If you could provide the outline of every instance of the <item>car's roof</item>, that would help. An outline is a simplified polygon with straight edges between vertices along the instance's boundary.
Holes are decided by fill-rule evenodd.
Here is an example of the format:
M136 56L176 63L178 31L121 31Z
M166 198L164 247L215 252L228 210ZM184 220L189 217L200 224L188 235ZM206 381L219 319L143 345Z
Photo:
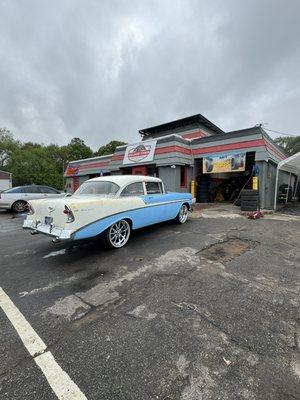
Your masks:
M89 181L107 181L115 183L121 187L128 184L135 182L161 182L161 179L154 177L150 176L136 175L109 175L111 176L98 177L90 179Z

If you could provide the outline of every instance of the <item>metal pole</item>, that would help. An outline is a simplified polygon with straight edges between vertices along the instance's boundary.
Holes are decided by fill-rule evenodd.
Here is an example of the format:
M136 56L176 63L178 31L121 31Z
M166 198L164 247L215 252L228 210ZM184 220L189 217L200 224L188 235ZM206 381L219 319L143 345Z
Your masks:
M299 180L299 175L297 175L297 178L294 191L293 196L293 198L295 198L297 191Z
M279 168L277 164L276 180L275 185L274 203L274 209L276 212L277 204L277 196L278 184Z
M62 160L62 188L64 191L64 160Z

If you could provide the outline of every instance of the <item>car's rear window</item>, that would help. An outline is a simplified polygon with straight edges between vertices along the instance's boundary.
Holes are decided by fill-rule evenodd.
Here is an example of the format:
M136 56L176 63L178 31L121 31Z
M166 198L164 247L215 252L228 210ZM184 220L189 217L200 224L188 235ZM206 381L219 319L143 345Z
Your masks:
M112 182L106 181L87 181L82 184L77 190L74 194L75 195L113 195L117 193L119 189L118 185Z
M162 187L160 183L161 182L155 182L147 181L149 182L145 182L146 186L147 194L161 194L162 192Z
M24 193L24 188L22 187L14 187L16 188L12 188L4 191L3 193Z

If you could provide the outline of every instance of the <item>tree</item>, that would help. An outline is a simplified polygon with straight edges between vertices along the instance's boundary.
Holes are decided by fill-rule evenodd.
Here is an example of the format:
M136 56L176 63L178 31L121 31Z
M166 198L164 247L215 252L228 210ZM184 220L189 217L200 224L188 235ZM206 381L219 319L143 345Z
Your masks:
M12 132L6 128L0 128L0 165L1 167L6 166L8 162L11 155L12 151L16 149L20 146L20 142L14 139L13 136Z
M67 156L67 160L71 161L80 159L89 158L93 156L93 152L91 148L85 144L83 139L78 138L73 138L67 146L63 146L63 152L64 150Z
M112 140L114 141L111 141L107 144L103 146L100 147L97 152L94 153L95 156L101 156L105 155L112 154L116 151L116 147L123 145L126 145L127 143L120 141Z
M13 173L13 181L14 185L39 184L48 185L59 189L62 188L62 166L59 170L56 163L54 163L46 147L42 146L30 146L27 142L27 144L13 151L8 164L9 171Z
M42 144L31 142L22 143L14 138L12 133L7 128L0 128L0 166L13 174L13 185L39 184L48 185L59 189L63 189L63 172L66 168L68 161L89 158L93 156L93 151L80 138L73 138L67 146L59 146L55 144L51 144L46 146ZM112 141L99 149L101 155L113 153L118 145L126 144L124 142L116 141Z
M285 137L278 137L274 140L276 144L280 146L288 157L299 152L300 152L300 136L295 137L291 136L287 136Z

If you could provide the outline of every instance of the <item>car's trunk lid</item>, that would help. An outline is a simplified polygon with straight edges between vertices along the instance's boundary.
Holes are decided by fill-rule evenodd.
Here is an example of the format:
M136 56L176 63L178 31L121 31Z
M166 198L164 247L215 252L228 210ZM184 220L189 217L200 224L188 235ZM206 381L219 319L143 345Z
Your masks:
M67 223L68 215L64 211L66 206L71 210L76 220L76 214L80 212L86 212L92 209L96 204L100 207L104 200L107 196L103 197L97 196L98 197L86 196L72 196L63 198L51 199L33 200L29 202L32 207L34 211L34 214L28 216L28 218L40 221L42 224L47 223L45 224L53 223L55 226L63 228L67 225L70 225Z

